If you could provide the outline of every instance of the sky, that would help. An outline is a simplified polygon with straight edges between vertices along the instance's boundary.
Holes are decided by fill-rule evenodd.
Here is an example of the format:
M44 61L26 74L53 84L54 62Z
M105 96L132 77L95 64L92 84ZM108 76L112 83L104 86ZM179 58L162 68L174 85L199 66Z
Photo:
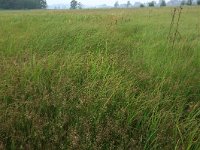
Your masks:
M120 3L127 3L127 0L76 0L82 3L84 5L93 6L98 5L105 4L113 6L116 1L118 1ZM48 5L57 4L70 4L71 0L47 0ZM130 0L130 1L133 5L136 1L139 2L137 1L141 2L145 2L145 0Z

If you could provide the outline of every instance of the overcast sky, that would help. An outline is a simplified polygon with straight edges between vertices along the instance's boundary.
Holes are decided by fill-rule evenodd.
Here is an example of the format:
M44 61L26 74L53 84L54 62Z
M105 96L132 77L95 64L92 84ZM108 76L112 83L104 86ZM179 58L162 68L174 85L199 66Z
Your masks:
M113 5L114 5L114 4L117 0L76 0L78 1L85 5L93 6L102 4ZM47 0L48 5L55 4L69 4L71 0ZM145 2L148 0L130 0L130 1L133 5L136 1L139 2L137 1L141 2ZM121 3L127 3L127 0L118 0L118 2Z

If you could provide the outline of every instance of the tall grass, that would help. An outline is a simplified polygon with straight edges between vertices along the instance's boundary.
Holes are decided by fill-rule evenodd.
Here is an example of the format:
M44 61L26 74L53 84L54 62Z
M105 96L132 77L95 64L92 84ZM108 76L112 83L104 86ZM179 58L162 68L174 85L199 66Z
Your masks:
M181 37L177 36L173 49L167 37L170 29L171 14L172 8L124 10L92 10L70 11L0 11L0 143L0 149L189 149L199 150L200 146L200 74L200 45L199 41L200 11L197 7L184 7L179 24L179 30Z

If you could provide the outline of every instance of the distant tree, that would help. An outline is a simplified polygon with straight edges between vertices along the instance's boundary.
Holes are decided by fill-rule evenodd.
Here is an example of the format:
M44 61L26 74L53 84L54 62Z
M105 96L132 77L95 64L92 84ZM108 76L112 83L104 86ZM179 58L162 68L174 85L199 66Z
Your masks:
M81 2L80 1L77 5L78 9L82 9L82 5L83 6Z
M185 5L186 4L185 0L182 0L181 3L181 5Z
M42 9L47 7L47 3L46 0L40 0L40 6Z
M141 9L142 8L146 6L144 4L140 4Z
M43 9L47 7L47 5L46 0L0 0L0 8L3 9Z
M197 0L197 5L200 5L200 0Z
M119 6L119 4L117 0L114 5L115 8L118 8Z
M72 0L70 4L70 9L77 9L78 6L78 2L76 0Z
M187 5L192 5L192 0L188 0L187 3Z
M164 6L162 7L166 6L166 4L165 0L162 0L160 4L160 6Z
M128 2L127 0L127 8L130 8L132 5L129 0Z
M155 5L155 1L152 1L148 3L149 8L150 7L154 7Z

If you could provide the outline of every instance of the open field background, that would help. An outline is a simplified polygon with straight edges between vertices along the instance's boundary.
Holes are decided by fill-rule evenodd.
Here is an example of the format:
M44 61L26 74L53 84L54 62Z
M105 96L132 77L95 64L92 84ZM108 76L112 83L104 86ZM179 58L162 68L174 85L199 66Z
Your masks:
M122 149L168 149L187 150L191 149L198 150L200 146L200 49L200 7L183 7L178 29L176 25L177 15L172 32L168 39L173 12L173 8L149 9L90 10L70 11L0 11L0 149ZM173 40L176 29L181 33Z

